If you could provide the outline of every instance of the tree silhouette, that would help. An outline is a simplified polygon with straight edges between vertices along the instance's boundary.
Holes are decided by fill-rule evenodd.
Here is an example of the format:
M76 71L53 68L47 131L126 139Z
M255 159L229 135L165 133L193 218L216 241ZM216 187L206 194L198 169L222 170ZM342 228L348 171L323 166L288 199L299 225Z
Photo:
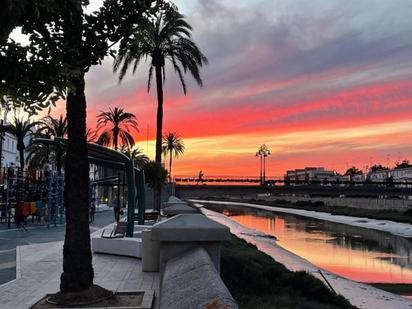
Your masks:
M135 32L131 41L120 46L119 53L114 63L113 68L115 72L119 72L119 82L121 82L129 68L133 66L133 74L140 63L148 58L151 58L147 87L148 91L150 91L153 72L154 70L156 80L158 105L157 106L156 152L155 162L161 163L162 147L163 105L163 85L165 81L165 70L166 60L170 61L181 82L184 94L186 94L186 84L183 75L189 71L199 86L202 86L202 81L199 70L208 60L191 39L191 34L192 28L185 20L183 15L178 12L174 7L158 13L155 19L147 19L143 26Z
M26 147L24 141L25 137L33 134L34 132L33 130L38 123L39 122L32 122L28 119L19 118L15 117L12 122L5 127L5 131L11 134L16 137L17 143L17 147L16 147L19 152L20 167L23 169L25 166L25 160L24 151Z
M53 161L59 174L61 174L61 170L66 156L65 150L58 146L53 146L36 143L34 143L32 139L27 148L28 153L27 160L30 168L41 168L45 164ZM65 138L67 135L67 120L65 116L61 115L57 118L52 117L49 110L48 115L42 118L38 123L38 130L33 134L33 138L45 138L49 139L60 138ZM49 157L52 153L53 157Z
M173 132L169 132L168 134L163 137L162 150L164 155L169 155L169 182L173 181L172 180L172 157L178 158L178 157L184 153L185 149L184 143L181 137L177 134Z
M18 1L2 1L0 9L0 81L0 97L4 95L11 99L15 107L21 107L31 113L35 113L62 98L66 98L68 144L65 174L65 186L66 230L63 251L63 272L60 279L60 292L52 296L53 300L60 304L73 304L79 293L88 293L92 300L100 295L89 292L93 285L94 276L90 243L89 214L89 167L86 137L86 116L85 77L91 66L100 64L107 55L115 55L118 42L122 46L127 45L133 32L140 26L144 16L155 14L164 1L144 0L105 0L100 9L92 13L85 13L82 8L90 2L86 0L44 0L30 1L24 0L17 4ZM22 26L22 32L28 35L28 44L24 46L8 39L11 31L18 26ZM13 5L18 5L18 11L13 9Z
M412 167L412 164L411 166L410 161L405 159L406 160L404 160L400 163L398 163L396 164L395 169L408 168Z
M58 118L53 118L50 114L43 118L40 122L40 126L39 131L47 131L48 135L54 138L63 138L67 136L67 118L61 114ZM61 147L57 146L55 148L55 156L56 168L59 174L61 174L61 170L63 162L63 159L65 159L65 151Z
M134 165L141 169L145 168L144 167L150 160L148 156L142 153L142 150L138 148L131 149L130 147L122 147L121 150L121 152L131 159L134 163Z
M388 170L388 168L381 165L382 164L377 165L379 164L374 164L376 165L371 166L370 171L373 172L385 170Z
M138 124L136 118L134 114L125 112L122 108L115 107L113 110L110 107L108 112L101 112L97 117L98 120L97 125L97 130L104 128L108 126L100 135L96 143L107 146L113 146L115 150L118 150L119 137L122 143L122 146L133 147L135 143L133 136L129 133L131 128L138 131Z
M166 182L167 176L167 172L164 167L160 164L156 162L150 161L145 165L144 169L145 177L145 181L152 190L153 188L154 206L155 210L160 210L160 204L161 190L163 186Z
M97 143L98 139L98 136L96 130L90 129L92 128L87 128L86 131L86 139L88 143Z
M362 174L362 171L357 168L354 166L353 166L348 169L347 170L344 175L346 176L350 176Z

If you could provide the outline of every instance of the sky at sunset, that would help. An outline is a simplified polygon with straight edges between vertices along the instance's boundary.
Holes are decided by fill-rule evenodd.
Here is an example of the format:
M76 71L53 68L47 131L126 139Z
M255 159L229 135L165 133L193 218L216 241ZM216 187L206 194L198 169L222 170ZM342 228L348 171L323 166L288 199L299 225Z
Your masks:
M321 166L343 172L347 166L355 165L362 169L371 163L392 164L399 159L412 158L412 42L411 38L412 20L412 1L384 0L343 1L331 0L236 0L180 0L175 2L194 29L193 37L209 60L209 64L202 72L204 87L200 88L187 75L188 95L184 96L174 71L166 67L164 132L175 131L183 137L186 147L185 155L174 161L174 176L195 176L201 168L205 175L235 175L254 176L259 175L259 160L254 155L261 144L266 143L273 154L268 158L267 174L281 176L286 170L308 166ZM137 115L140 131L136 136L138 146L153 158L156 108L155 91L147 95L146 86L148 66L142 65L134 76L130 72L120 86L111 70L112 59L107 59L102 66L94 67L87 76L88 125L94 127L98 111L117 106ZM93 6L98 6L99 1L91 1ZM62 103L57 109L65 109Z

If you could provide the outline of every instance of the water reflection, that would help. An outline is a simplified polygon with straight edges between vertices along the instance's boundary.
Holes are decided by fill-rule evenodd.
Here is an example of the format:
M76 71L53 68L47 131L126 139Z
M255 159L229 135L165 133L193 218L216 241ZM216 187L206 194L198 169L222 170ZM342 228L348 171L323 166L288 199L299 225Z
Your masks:
M223 212L242 225L276 236L279 245L296 254L303 257L316 265L347 278L360 282L375 283L412 283L412 244L409 240L383 232L355 227L307 218L258 210L234 207L230 206Z

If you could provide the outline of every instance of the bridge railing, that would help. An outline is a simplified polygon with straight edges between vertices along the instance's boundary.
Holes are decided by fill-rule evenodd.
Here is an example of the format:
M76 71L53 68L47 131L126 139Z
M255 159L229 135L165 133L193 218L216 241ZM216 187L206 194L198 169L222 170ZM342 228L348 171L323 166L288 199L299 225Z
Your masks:
M325 186L334 187L332 186L341 187L363 186L384 187L397 187L412 188L412 182L408 181L391 181L391 180L379 182L369 181L348 181L326 180L290 180L269 178L265 182L264 186ZM261 180L258 178L246 178L224 177L210 177L201 179L193 177L177 177L173 180L179 185L192 184L203 185L208 183L218 185L236 184L253 185L260 184Z

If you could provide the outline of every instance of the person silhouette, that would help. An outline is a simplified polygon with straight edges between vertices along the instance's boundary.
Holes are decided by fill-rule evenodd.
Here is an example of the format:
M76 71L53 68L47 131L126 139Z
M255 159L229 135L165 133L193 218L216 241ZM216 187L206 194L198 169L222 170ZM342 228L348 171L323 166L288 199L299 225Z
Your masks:
M204 174L203 174L202 170L200 170L198 175L197 184L201 183L202 185L203 183L203 178Z

